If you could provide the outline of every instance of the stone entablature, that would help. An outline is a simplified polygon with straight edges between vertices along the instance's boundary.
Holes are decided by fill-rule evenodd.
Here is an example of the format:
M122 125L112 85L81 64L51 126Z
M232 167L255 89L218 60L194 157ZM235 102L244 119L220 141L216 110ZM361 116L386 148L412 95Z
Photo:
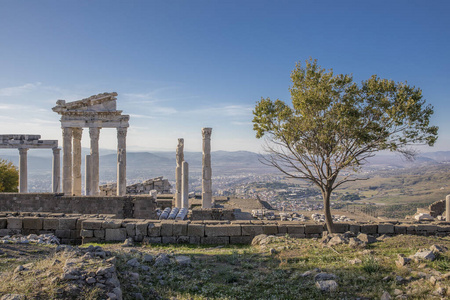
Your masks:
M63 132L63 192L67 195L81 195L81 147L82 129L86 127L89 128L90 143L90 152L89 167L85 169L91 172L85 176L90 179L86 184L86 194L95 196L99 194L99 140L101 128L117 128L117 187L117 196L123 196L126 192L126 141L127 129L129 126L129 115L122 115L122 111L116 108L117 93L113 92L95 95L81 100L70 102L63 100L58 100L52 110L61 115L61 125Z
M41 140L41 135L21 134L7 134L3 135L0 135L0 149L18 148L19 152L19 193L27 193L27 155L28 149L53 149L53 161L52 184L52 192L58 193L60 189L60 151L57 140Z
M158 177L156 178L150 179L143 182L138 183L127 186L126 191L126 195L144 195L144 194L148 195L152 190L156 190L158 194L169 194L172 188L168 180L169 179L163 179L163 177ZM117 185L114 183L110 184L107 184L100 186L100 196L112 196L117 194Z

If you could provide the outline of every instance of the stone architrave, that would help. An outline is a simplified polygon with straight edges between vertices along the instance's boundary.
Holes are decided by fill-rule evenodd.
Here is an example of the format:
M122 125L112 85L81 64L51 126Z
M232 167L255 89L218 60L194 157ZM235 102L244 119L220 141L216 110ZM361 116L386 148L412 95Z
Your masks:
M55 193L59 193L60 191L60 180L61 182L60 175L60 149L56 147L55 147L51 150L53 150L53 158L52 163L53 167L52 178L52 192Z
M188 208L189 210L189 166L187 162L183 160L182 167L182 185L181 204L181 208Z
M72 169L73 175L72 190L72 194L76 196L80 196L81 194L82 183L81 172L81 154L82 149L81 148L82 128L72 128L73 141L72 148L73 152Z
M19 192L22 193L27 193L27 156L28 148L19 148Z
M126 195L126 142L127 128L126 127L122 128L117 128L117 137L118 141L117 156L117 196L122 196Z
M117 93L104 93L92 96L81 100L70 102L63 100L58 100L52 110L61 115L60 119L64 137L63 144L63 190L66 195L72 193L72 182L74 182L74 191L81 193L81 189L78 184L78 169L81 170L81 159L77 160L78 154L74 155L74 159L72 162L72 130L84 128L89 128L90 142L90 157L91 164L90 195L99 195L99 137L101 128L116 128L118 131L118 160L117 177L119 186L126 186L126 128L129 127L129 115L122 115L122 111L116 109L116 100ZM73 138L75 148L78 142L76 134ZM119 187L118 192L122 193L123 189ZM75 172L72 175L72 166Z
M203 137L202 146L202 208L207 209L212 208L212 184L211 177L212 179L211 158L211 138L212 128L202 128L202 139Z
M41 135L15 134L8 134L4 135L0 135L0 149L11 148L19 149L19 192L23 193L27 193L27 151L30 149L53 149L54 156L53 171L53 186L52 190L55 192L59 191L59 178L60 171L58 141L56 140L41 140ZM57 159L57 163L55 163L56 155L58 155Z
M72 128L63 128L63 170L63 193L66 195L71 195L72 191Z
M175 202L175 207L176 207L180 208L182 204L181 196L182 192L182 164L184 160L184 141L183 137L178 139L178 144L176 150L176 172L175 176L176 178L176 182L175 189L176 187Z
M99 193L99 138L100 128L96 127L89 128L90 138L90 145L91 167L91 185L90 183L91 191L91 195L97 196Z
M92 173L91 156L89 155L85 155L85 195L88 196L92 195L91 185L92 183Z

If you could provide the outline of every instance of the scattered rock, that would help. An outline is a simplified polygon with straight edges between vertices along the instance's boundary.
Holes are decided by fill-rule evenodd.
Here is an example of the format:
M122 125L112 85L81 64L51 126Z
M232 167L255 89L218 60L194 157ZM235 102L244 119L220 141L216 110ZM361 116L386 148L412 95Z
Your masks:
M189 265L191 262L191 258L187 256L175 256L175 260L177 264L185 266L185 265Z
M380 298L380 300L390 300L392 299L390 294L389 293L385 291Z
M329 273L325 273L323 272L318 274L314 277L314 281L321 281L336 280L337 278L337 276L333 274Z
M337 291L338 287L338 284L333 280L325 280L321 281L316 281L316 287L322 291L323 292L333 292Z
M367 242L365 243L369 244L377 242L377 239L374 237L373 236L362 233L359 233L357 237L360 241Z
M439 245L435 245L437 244L433 245L429 248L431 252L432 251L434 254L438 254L445 253L448 249L446 247Z
M397 260L395 262L397 266L398 267L402 267L408 264L411 260L410 258L404 257L404 255L400 254L399 253Z
M132 237L128 237L130 238L127 238L121 246L124 247L130 247L134 246L134 242Z
M262 240L268 237L269 236L265 234L262 234L255 236L252 241L251 245L253 246L257 246L260 245L261 240Z
M155 259L154 258L153 256L149 254L145 254L143 258L143 262L151 262Z
M396 296L404 294L403 293L403 291L399 289L394 289L393 294Z
M446 289L444 287L440 287L436 289L434 293L442 297L444 297L446 294Z
M159 253L155 260L154 266L157 267L165 266L169 264L170 264L170 259L168 255L164 253Z
M359 264L363 262L361 261L363 260L356 258L352 260L349 260L349 263L353 265L355 264Z
M414 254L414 257L416 257L420 259L423 259L433 261L436 257L433 252L434 251L426 250L420 250Z
M415 215L414 214L414 218L419 221L433 221L434 219L430 214L426 213L419 213Z
M140 266L140 264L137 259L138 258L134 258L132 259L131 259L127 261L127 265L131 266L132 267L136 268Z
M24 295L14 294L5 294L7 295L3 295L0 299L1 300L21 300L26 299Z

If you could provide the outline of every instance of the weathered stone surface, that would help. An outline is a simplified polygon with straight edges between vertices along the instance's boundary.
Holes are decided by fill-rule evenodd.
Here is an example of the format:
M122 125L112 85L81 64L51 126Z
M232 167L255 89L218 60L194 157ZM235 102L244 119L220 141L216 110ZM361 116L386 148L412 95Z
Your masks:
M161 236L172 236L173 234L173 223L169 223L163 222L165 223L161 223Z
M4 229L7 228L7 219L5 218L0 218L0 229Z
M350 224L349 227L349 231L350 231L357 234L358 233L361 231L361 226L356 224Z
M135 235L137 236L141 236L143 237L148 235L149 222L145 222L139 222L135 224ZM132 231L132 229L129 230Z
M230 240L230 238L228 237L202 237L201 240L201 244L215 244L224 245L229 244Z
M360 225L360 231L361 233L370 234L376 234L377 232L378 227L377 225L363 224L365 225Z
M200 244L201 242L201 238L203 237L197 236L189 236L189 244Z
M71 231L69 230L57 230L56 229L55 234L57 237L62 239L63 238L68 238L66 239L72 238L71 235Z
M377 242L377 239L374 237L370 235L363 233L359 233L361 234L358 234L357 238L362 241L367 243L368 244L374 243Z
M104 221L92 219L89 219L82 222L82 229L92 230L101 229L102 223Z
M187 236L188 234L188 222L186 221L178 221L173 224L173 235L176 236Z
M263 233L266 234L270 235L274 235L278 234L278 226L275 224L273 224L268 225L264 225L263 228Z
M116 229L121 228L122 224L122 221L120 220L108 220L103 222L102 223L102 228L105 229Z
M119 228L115 229L105 229L105 240L108 241L124 241L126 238L126 229L124 228Z
M394 229L394 225L390 224L379 224L378 227L378 234L393 234L395 232Z
M241 226L239 225L206 225L205 228L205 236L209 237L213 237L228 236L226 237L233 236L240 236L241 234Z
M323 230L323 225L318 225L306 224L305 227L305 233L308 234L322 234ZM288 231L289 233L289 229L288 227Z
M22 219L23 224L22 225L24 229L30 229L39 230L43 229L43 218L30 217L26 217Z
M385 291L380 298L380 300L390 300L392 299L391 295L387 292Z
M175 260L177 264L185 266L190 265L191 261L191 258L188 256L175 256Z
M105 237L105 230L101 229L97 229L99 230L93 230L94 236L94 237L102 239L106 238Z
M251 244L253 237L251 236L231 236L230 239L230 243L233 244Z
M176 244L177 242L177 238L173 236L163 236L162 239L162 243L165 244Z
M94 231L92 230L88 230L82 229L80 232L81 237L86 238L84 237L90 238L94 236Z
M151 236L149 237L144 237L143 242L145 244L158 244L162 243L162 238L160 237Z
M334 274L321 272L321 273L316 274L314 278L314 281L321 281L332 280L336 280L337 278L336 274L335 276Z
M203 237L205 234L205 225L203 224L194 224L190 223L192 224L188 224L187 232L188 230L188 236L194 236Z
M147 229L148 227L148 236L153 237L157 237L161 236L161 224L159 223L149 223Z
M65 230L72 230L76 229L77 219L75 218L62 218L60 219L59 220L59 224L58 229Z
M334 229L334 233L344 233L348 231L349 231L349 224L343 223L334 223L333 225Z
M241 224L242 235L245 236L255 236L261 234L263 234L263 226L261 225L247 225L243 224L242 226Z
M59 223L60 219L54 218L45 218L43 224L43 229L46 230L54 230L59 229Z
M338 285L336 281L332 280L326 280L322 281L316 281L316 287L322 291L323 292L334 292L338 290Z
M396 225L395 224L394 229L395 234L406 234L407 232L407 227L405 226Z
M414 254L414 257L416 257L420 259L423 259L433 261L435 259L435 255L434 255L433 251L427 250L420 250Z
M127 234L127 236L135 236L136 234L136 224L134 223L127 223L125 226ZM145 227L147 227L146 225Z

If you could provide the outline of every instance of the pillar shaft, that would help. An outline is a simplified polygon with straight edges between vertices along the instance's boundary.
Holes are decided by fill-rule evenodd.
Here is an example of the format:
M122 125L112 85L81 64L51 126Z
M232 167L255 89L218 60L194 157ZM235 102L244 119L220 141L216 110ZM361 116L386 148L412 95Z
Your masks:
M126 195L126 142L127 128L117 128L117 138L118 142L117 155L117 195L122 196Z
M82 180L81 175L81 154L82 149L81 148L82 128L72 128L73 142L73 150L72 171L73 173L72 194L77 196L81 195Z
M99 143L98 145L100 128L98 127L91 127L90 129L89 127L90 141L90 145L91 165L92 169L91 178L91 194L95 196L99 195Z
M175 196L175 207L176 207L180 208L182 204L182 195L181 197L182 191L182 164L184 160L184 139L179 137L176 152L176 171L175 176L176 182L175 187L176 191Z
M52 171L52 192L55 193L59 193L60 191L60 149L56 147L52 149L53 151Z
M183 160L182 167L182 187L181 204L181 208L189 208L189 166L187 162Z
M28 149L26 148L19 148L19 192L22 193L27 193L27 153Z
M449 222L450 220L450 195L447 195L446 198L446 222Z
M203 139L202 146L202 208L208 209L212 207L212 184L211 177L212 179L211 160L211 136L212 128L202 128L202 135Z
M70 195L72 192L72 128L67 127L63 127L63 169L63 193L66 195Z
M91 187L92 181L92 172L91 157L90 155L86 155L85 158L85 195L87 196L92 195L92 191Z

